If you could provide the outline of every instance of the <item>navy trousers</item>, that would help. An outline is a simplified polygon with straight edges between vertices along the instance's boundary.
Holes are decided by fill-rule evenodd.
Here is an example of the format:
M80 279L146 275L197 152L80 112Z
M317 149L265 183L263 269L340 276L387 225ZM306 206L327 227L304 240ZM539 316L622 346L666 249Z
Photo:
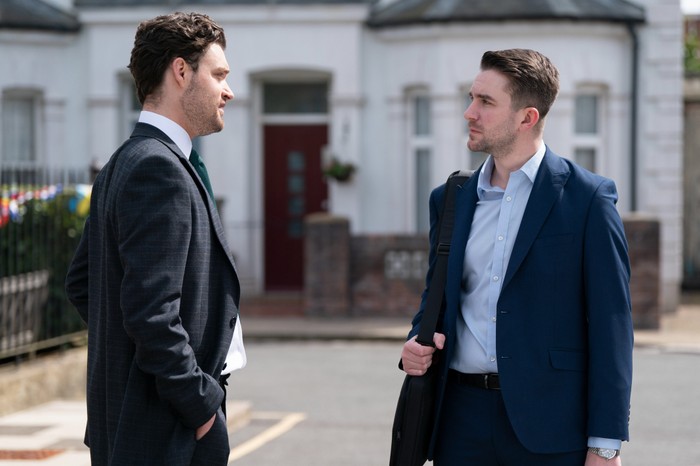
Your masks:
M530 452L519 441L509 422L500 390L491 390L461 385L453 381L449 381L446 388L435 451L434 466L584 466L587 449L561 454L538 454Z

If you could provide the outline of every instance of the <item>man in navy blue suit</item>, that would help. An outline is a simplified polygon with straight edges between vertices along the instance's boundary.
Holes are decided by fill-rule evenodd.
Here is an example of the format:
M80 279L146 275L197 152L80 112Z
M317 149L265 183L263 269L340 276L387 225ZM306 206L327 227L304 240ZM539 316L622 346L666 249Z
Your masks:
M583 169L551 151L543 142L544 120L559 90L559 73L548 58L532 50L514 49L485 53L470 92L471 103L464 114L469 126L469 149L490 154L483 166L456 192L455 223L448 263L443 320L434 338L435 348L422 346L414 340L420 326L426 292L402 353L402 366L409 375L421 375L434 363L440 373L434 428L429 455L437 466L570 466L621 465L620 443L627 440L632 376L633 333L629 289L630 267L622 222L616 208L617 194L614 182ZM435 261L437 228L445 191L443 185L432 192L430 200L430 266L426 280L429 287Z

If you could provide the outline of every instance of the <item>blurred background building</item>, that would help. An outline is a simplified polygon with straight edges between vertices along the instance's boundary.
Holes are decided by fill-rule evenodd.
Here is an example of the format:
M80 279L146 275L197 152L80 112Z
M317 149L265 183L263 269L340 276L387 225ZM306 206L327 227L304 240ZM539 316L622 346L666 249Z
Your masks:
M127 67L136 25L145 19L176 10L205 12L226 29L229 84L236 97L226 108L226 129L195 143L207 164L246 294L300 291L304 284L304 219L307 214L324 211L347 218L353 235L417 235L428 231L428 193L457 168L477 168L485 156L466 150L467 128L462 116L468 102L467 94L483 51L515 47L539 49L561 70L561 92L546 122L545 141L554 151L616 181L620 195L619 208L623 216L647 215L659 220L661 227L660 266L661 310L676 309L685 272L688 284L700 277L700 255L687 247L700 242L700 228L687 229L684 247L684 181L683 134L683 19L680 0L575 0L544 2L532 0L188 0L0 0L0 83L2 124L0 162L86 169L101 166L130 133L140 110ZM685 136L699 138L700 105ZM698 190L697 175L685 188Z

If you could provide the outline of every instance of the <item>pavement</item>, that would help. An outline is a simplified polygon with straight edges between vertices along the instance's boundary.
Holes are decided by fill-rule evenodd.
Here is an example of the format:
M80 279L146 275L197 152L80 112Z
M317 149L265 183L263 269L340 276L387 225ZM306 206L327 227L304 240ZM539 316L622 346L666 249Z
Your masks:
M87 449L82 443L86 416L84 400L57 400L28 409L0 417L0 466L89 466L89 455ZM403 341L409 329L410 318L310 318L294 316L282 317L249 317L241 319L246 341L283 340L336 340ZM684 302L676 312L661 316L659 329L635 330L635 346L639 348L653 347L663 351L700 353L700 295L684 297ZM228 426L233 432L250 417L252 406L248 401L230 400L227 406L230 420L237 422Z

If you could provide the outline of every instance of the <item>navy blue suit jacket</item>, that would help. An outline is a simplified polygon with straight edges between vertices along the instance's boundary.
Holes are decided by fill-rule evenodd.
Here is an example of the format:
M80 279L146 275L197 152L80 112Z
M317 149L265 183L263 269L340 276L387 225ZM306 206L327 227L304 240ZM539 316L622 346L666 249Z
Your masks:
M630 272L626 241L621 220L616 208L617 194L613 181L584 170L547 149L536 178L512 252L497 305L497 356L503 398L515 433L526 448L537 453L551 453L585 449L588 436L627 440L632 372L633 333L629 289ZM478 172L457 190L455 223L449 260L441 332L446 335L446 346L436 360L441 374L436 417L437 427L449 363L454 351L456 320L461 310L460 293L465 250L477 201ZM435 261L435 236L444 196L444 185L435 189L430 197L431 245L427 283L429 287ZM424 291L420 309L415 317L409 338L418 333L426 296Z

